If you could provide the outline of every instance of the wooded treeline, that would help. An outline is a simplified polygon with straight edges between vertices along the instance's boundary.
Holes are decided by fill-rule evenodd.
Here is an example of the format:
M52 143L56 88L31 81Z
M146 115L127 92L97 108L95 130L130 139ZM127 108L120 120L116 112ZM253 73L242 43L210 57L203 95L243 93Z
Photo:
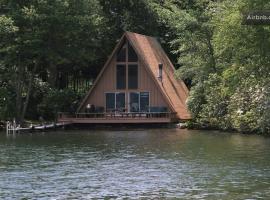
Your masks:
M71 111L75 109L78 103L103 65L118 40L125 30L157 37L178 69L176 75L185 80L191 90L188 105L193 117L192 125L222 129L234 129L244 132L270 133L270 26L255 25L242 25L242 13L249 11L270 9L270 2L266 0L155 0L22 0L0 0L0 120L6 120L16 116L17 120L21 122L25 119L36 119L40 116L50 119L59 111Z

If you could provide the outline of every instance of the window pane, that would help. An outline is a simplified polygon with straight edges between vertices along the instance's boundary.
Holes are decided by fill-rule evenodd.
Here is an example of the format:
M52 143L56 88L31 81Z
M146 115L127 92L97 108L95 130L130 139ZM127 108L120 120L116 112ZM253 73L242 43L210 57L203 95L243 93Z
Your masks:
M122 47L119 51L117 55L117 61L120 62L125 62L126 60L126 47Z
M111 111L115 109L115 93L106 93L106 111Z
M131 62L137 62L138 60L138 58L136 53L130 44L128 44L128 61Z
M117 78L116 76L117 82L116 80L117 84L117 89L125 89L126 87L126 66L124 65L117 65Z
M130 93L130 103L129 101L130 105L129 105L130 107L130 112L139 112L139 93Z
M125 110L125 93L116 93L116 109L119 111L124 112Z
M136 65L129 65L128 68L128 88L131 89L137 89L138 87L138 66Z
M140 111L143 112L149 112L149 92L141 92L140 95Z

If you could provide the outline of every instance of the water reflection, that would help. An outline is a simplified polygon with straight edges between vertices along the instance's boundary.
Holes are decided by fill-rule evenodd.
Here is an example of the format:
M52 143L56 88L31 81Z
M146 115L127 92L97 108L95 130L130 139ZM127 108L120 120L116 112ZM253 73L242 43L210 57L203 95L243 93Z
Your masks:
M227 134L219 132L208 132L167 129L154 130L102 131L72 131L27 135L19 135L7 138L4 134L0 134L0 189L0 199L19 199L23 198L46 199L72 199L77 198L81 199L98 198L148 198L217 199L243 199L247 198L256 199L260 198L265 199L270 199L270 139L257 136L234 134Z

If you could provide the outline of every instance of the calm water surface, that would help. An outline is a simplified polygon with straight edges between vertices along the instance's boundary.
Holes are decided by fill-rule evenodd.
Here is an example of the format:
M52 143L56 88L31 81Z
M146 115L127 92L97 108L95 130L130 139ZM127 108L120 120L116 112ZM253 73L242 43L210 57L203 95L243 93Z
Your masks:
M0 134L0 199L116 199L221 199L270 199L270 138L253 135L227 134L220 132L209 132L166 129L154 130L102 131L71 131L30 134L7 137L4 133Z

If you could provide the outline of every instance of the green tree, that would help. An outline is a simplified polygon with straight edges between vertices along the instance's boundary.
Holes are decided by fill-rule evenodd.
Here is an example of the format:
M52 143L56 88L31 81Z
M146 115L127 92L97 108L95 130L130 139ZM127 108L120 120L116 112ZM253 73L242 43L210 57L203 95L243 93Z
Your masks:
M194 2L184 1L180 2L176 1L164 1L163 3L153 0L149 5L157 17L159 23L165 27L166 33L164 33L165 41L169 43L171 52L176 55L179 68L176 75L187 80L192 80L193 85L207 78L208 74L217 72L216 62L215 58L213 45L212 42L213 28L210 20L213 14L213 4L211 0L206 1Z
M89 68L90 64L102 57L101 41L106 33L106 20L102 15L102 11L99 3L95 0L83 0L77 1L73 0L63 1L37 0L25 1L1 0L2 15L1 20L1 32L5 33L7 40L3 36L0 43L1 47L1 57L5 68L11 69L9 76L13 81L12 83L16 92L16 99L14 103L16 106L16 117L18 121L23 121L28 107L29 99L31 98L33 85L35 78L41 77L49 82L51 87L57 87L58 72L60 68L68 67L67 71L71 72L80 68ZM97 66L93 70L97 70Z
M201 105L201 110L196 110L195 120L203 123L207 122L211 126L219 128L232 128L242 132L269 132L268 118L269 106L269 93L268 91L270 79L270 71L269 65L270 59L269 55L270 49L269 30L269 26L257 26L243 25L242 20L242 13L247 11L265 8L269 7L269 2L265 1L253 1L255 0L243 1L242 0L234 1L228 0L221 3L215 4L215 10L219 10L214 15L210 22L213 28L212 42L216 64L218 70L215 76L209 74L206 79L199 84L204 86L204 101ZM198 101L196 92L191 92L190 103ZM217 76L220 77L215 81ZM191 110L194 114L192 107Z

